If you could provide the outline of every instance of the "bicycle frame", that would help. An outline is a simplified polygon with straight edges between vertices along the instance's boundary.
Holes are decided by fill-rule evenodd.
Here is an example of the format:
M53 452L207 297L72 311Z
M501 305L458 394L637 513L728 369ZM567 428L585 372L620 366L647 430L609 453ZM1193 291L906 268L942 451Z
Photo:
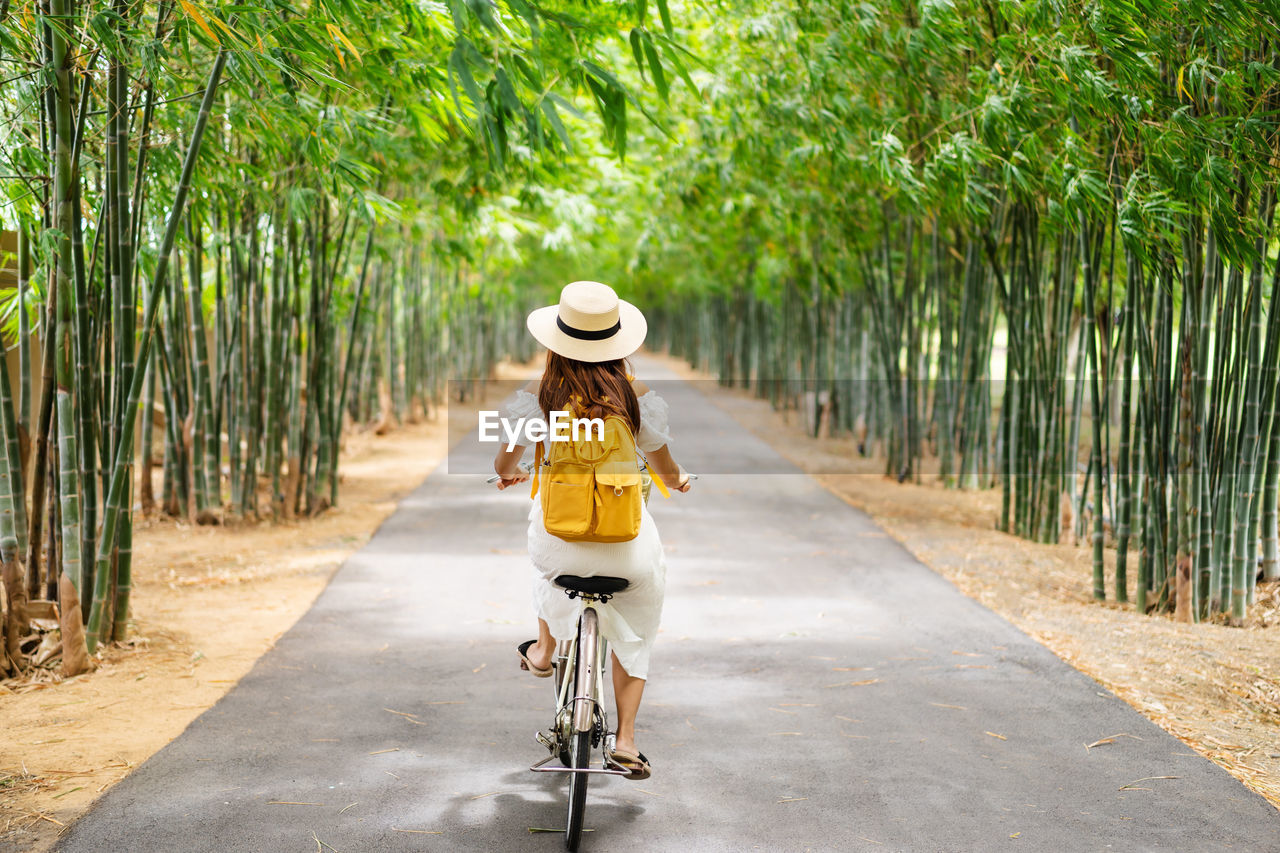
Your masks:
M608 653L608 643L599 633L597 612L594 606L598 597L584 593L581 598L579 628L573 640L562 641L556 657L560 665L560 682L556 703L557 712L551 740L540 731L538 739L551 750L551 754L530 767L530 771L619 775L629 775L626 769L591 768L579 769L561 766L546 766L557 757L564 743L575 734L593 732L598 723L601 743L607 732L607 715L601 701L604 695L604 666Z

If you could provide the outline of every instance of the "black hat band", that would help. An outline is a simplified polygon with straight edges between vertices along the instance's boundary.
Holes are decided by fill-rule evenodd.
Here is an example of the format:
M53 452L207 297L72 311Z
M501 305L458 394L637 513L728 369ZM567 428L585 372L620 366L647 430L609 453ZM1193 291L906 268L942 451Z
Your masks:
M561 317L557 315L556 322L559 329L567 335L578 340L594 341L603 340L611 337L621 330L620 319L610 327L599 330L584 330L573 327L565 323Z

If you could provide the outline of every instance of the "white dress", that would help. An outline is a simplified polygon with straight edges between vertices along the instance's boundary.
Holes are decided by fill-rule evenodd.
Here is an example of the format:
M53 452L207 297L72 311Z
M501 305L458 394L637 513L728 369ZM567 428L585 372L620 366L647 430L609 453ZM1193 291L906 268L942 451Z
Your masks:
M546 621L554 638L561 640L571 638L577 630L578 603L552 582L558 575L594 576L603 575L627 578L629 587L598 608L601 632L629 676L647 678L650 652L658 631L665 590L666 564L657 528L646 507L642 508L640 532L634 540L618 543L570 542L545 531L540 499L534 499L529 513L528 547L535 574L533 597L538 616ZM635 440L638 448L647 453L669 444L668 405L652 390L638 397L641 425ZM521 388L503 406L503 418L544 418L535 395ZM528 447L528 439L521 438L521 444Z

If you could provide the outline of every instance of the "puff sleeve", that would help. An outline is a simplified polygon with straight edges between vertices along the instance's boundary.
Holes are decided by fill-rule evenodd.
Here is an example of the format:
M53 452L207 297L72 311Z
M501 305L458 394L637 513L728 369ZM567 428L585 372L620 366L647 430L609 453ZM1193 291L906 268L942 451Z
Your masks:
M505 400L500 409L500 417L514 426L521 419L531 420L544 418L537 397L525 389L519 389ZM528 436L526 430L521 430L514 442L520 446L527 447L534 443Z
M647 453L661 448L670 442L669 427L669 407L666 401L651 390L638 397L640 416L640 430L636 437L637 448Z

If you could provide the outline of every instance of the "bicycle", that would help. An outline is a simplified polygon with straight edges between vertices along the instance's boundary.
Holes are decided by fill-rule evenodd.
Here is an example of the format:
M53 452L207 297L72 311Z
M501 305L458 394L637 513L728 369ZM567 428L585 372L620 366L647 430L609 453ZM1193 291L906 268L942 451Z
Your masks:
M604 704L604 673L609 654L607 641L600 633L596 605L604 604L627 589L629 580L617 577L560 575L553 580L570 598L580 600L578 627L574 639L561 641L552 662L554 673L552 680L556 695L555 718L550 729L537 732L534 739L549 750L549 755L529 767L532 772L557 772L571 774L565 834L565 848L573 853L578 850L583 829L588 781L591 775L629 776L632 771L612 759L612 737ZM592 749L602 749L600 767L591 767ZM649 482L645 482L643 492L646 503L649 495ZM527 474L532 468L522 462L521 471ZM495 483L499 478L491 477L486 482ZM549 766L557 758L561 764ZM690 481L698 475L688 474Z
M606 576L583 577L564 575L553 580L568 596L581 601L577 632L572 640L562 641L553 660L556 714L552 728L535 733L536 740L548 749L550 755L529 767L533 772L561 772L571 774L565 836L566 850L577 851L582 834L589 775L629 775L631 771L612 760L606 711L603 703L605 666L608 659L608 641L599 634L599 619L595 605L607 603L613 596L624 591L630 583L626 579ZM591 753L594 748L602 748L602 760L599 767L591 767ZM557 759L561 762L558 766L547 766Z

